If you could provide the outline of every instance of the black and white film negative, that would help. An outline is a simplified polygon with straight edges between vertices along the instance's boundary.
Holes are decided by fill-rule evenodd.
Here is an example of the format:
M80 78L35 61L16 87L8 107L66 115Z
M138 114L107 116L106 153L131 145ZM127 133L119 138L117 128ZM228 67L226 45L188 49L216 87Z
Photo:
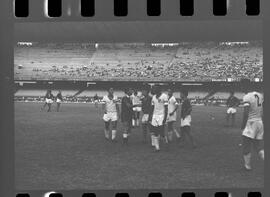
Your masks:
M260 0L54 0L6 0L1 3L0 18L5 20L1 25L1 48L0 52L1 72L1 102L2 106L0 147L2 159L1 172L1 196L34 197L67 197L72 196L95 197L104 196L127 197L137 196L160 197L170 196L193 197L267 197L267 162L264 158L268 143L264 143L264 130L268 131L267 114L267 69L268 57L267 26L268 2Z

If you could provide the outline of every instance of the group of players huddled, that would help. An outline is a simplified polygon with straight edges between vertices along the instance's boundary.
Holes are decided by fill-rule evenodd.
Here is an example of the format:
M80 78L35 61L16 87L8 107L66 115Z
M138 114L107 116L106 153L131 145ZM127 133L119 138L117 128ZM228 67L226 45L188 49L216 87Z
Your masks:
M151 143L157 152L160 150L160 143L161 139L165 143L171 143L174 132L179 140L189 139L193 148L197 147L190 132L192 107L188 97L188 91L181 91L181 98L183 101L181 111L181 134L173 127L177 119L177 111L179 104L174 96L172 90L168 88L168 94L163 93L160 86L155 86L151 91L151 97L149 88L142 88L142 95L130 88L124 90L125 95L123 97L121 101L121 111L118 104L120 104L119 100L114 94L113 88L108 89L108 95L105 95L102 100L102 108L104 112L103 119L105 123L105 139L114 141L116 140L117 124L118 119L121 120L123 127L123 143L127 145L133 127L139 126L140 114L142 111L142 120L141 118L142 127L143 141L147 142L147 133L149 132L151 136ZM165 133L166 124L169 132ZM110 125L112 130L110 136Z
M153 87L145 86L141 88L141 94L131 88L126 88L124 91L125 94L120 101L115 94L113 88L108 88L108 94L101 99L103 114L103 118L105 125L105 139L116 143L117 129L117 123L120 119L123 127L122 138L122 143L127 146L130 137L132 128L139 126L140 120L140 115L142 112L141 123L143 142L147 143L147 134L150 133L152 146L156 152L160 152L160 142L168 145L172 142L174 133L179 143L182 147L188 139L191 148L197 148L191 133L191 119L192 106L188 96L188 91L185 89L180 90L181 100L180 131L176 129L174 124L177 119L177 111L180 104L173 95L173 90L169 88L166 95L162 90L160 85L156 85ZM263 137L264 133L263 122L263 95L256 91L248 92L245 84L243 89L245 93L242 104L244 108L243 119L241 127L242 133L242 141L244 164L245 170L251 170L251 158L252 146L264 161L264 156ZM241 103L234 95L232 91L227 101L227 114L226 118L228 126L231 117L233 126L235 122L236 107ZM42 110L48 105L48 111L51 111L51 105L56 99L57 105L57 110L59 112L60 104L63 100L60 90L55 98L49 89L48 90L45 97L45 103ZM98 102L99 98L95 94L95 106L98 107Z

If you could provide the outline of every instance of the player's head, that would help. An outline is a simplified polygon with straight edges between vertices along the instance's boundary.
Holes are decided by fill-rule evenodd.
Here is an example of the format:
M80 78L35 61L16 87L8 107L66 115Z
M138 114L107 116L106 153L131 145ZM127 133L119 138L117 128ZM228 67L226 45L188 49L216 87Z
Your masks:
M230 96L234 96L234 91L232 89L230 92Z
M170 87L168 90L168 95L170 98L173 94L173 91Z
M188 97L188 90L184 89L182 90L181 91L181 98L184 99Z
M59 91L57 92L61 94L61 90L57 90Z
M112 94L113 96L114 90L113 88L109 88L108 91L108 92L111 96Z
M138 92L135 88L134 91L133 90L135 97L138 93Z
M150 91L150 87L148 86L144 86L142 90L142 95L144 96L148 96Z
M130 96L132 93L131 88L125 88L124 92L125 92L126 95Z
M154 89L153 93L154 91L154 94L159 95L161 94L162 90L160 85L155 85L153 91Z

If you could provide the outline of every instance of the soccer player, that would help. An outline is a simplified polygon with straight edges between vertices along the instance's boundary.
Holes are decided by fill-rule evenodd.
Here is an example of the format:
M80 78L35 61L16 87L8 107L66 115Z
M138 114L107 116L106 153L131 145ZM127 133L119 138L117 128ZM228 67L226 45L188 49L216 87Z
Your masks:
M264 103L263 95L258 92L255 91L247 93L247 91L244 93L246 93L244 97L243 98L244 107L243 120L241 129L243 130L242 133L243 143L243 148L244 166L246 170L251 170L251 151L252 145L263 161L264 159L263 137L264 133L263 118L263 101Z
M98 102L99 98L97 94L95 94L94 99L94 103L96 108L98 108Z
M117 127L117 123L119 112L118 98L114 95L114 91L111 87L108 91L108 95L105 95L102 100L102 108L104 112L103 119L105 123L105 138L109 140L110 132L110 123L112 126L111 140L114 141L116 140Z
M137 107L133 107L134 114L133 112L132 126L139 126L139 122L141 109L140 103L141 105L141 99L138 94L138 92L139 91L135 90L132 96L132 102L134 106L135 106Z
M234 126L235 122L235 118L236 112L237 112L236 107L239 106L240 102L238 98L234 96L234 92L232 91L231 90L229 98L227 100L227 104L226 102L228 109L227 108L226 121L228 127L229 125L229 121L231 118L231 126Z
M184 141L188 138L191 144L192 148L196 148L193 137L191 133L191 115L192 107L189 99L188 98L188 92L187 90L183 90L182 92L181 90L181 98L183 101L181 108L181 136L182 141L180 142L186 142Z
M123 137L123 142L124 144L128 144L128 137L129 137L132 125L132 123L133 107L136 107L132 105L131 95L132 93L130 88L126 88L124 92L125 92L125 96L122 98L121 105L121 120L124 128Z
M165 137L164 128L165 123L166 123L168 111L168 99L167 95L161 92L161 88L160 86L156 86L154 90L154 95L151 102L152 108L150 115L151 127L151 129L154 134L152 143L155 147L155 150L158 151L160 150L159 141L160 141L160 137L164 138Z
M143 114L142 119L142 124L143 140L144 144L147 140L147 132L149 129L149 115L151 111L151 106L152 98L149 94L149 89L145 88L142 91L142 93L143 97L141 98L142 106L142 110ZM153 133L151 133L151 141L153 142ZM154 145L152 142L152 146L154 146Z
M44 108L48 105L48 109L47 112L50 112L51 110L51 104L52 106L54 96L52 95L51 90L47 90L45 97L45 103L41 109L42 112Z
M180 138L180 134L178 132L174 127L174 123L176 122L177 115L176 111L177 111L179 105L176 99L173 95L173 93L172 89L168 89L168 114L167 118L168 132L168 141L172 141L173 133L173 132L175 133L177 138L179 139Z
M63 100L62 94L60 90L59 89L57 96L56 95L57 108L57 112L59 112L61 103Z

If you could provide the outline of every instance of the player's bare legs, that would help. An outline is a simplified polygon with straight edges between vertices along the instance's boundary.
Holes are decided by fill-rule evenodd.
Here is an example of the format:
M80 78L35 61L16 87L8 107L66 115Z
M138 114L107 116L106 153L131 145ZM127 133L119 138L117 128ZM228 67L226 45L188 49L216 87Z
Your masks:
M147 121L146 123L142 123L142 128L143 142L146 143L147 139L147 133L149 125L149 124Z
M128 142L128 139L130 134L131 128L131 121L129 122L123 122L124 131L123 134L123 144L126 144L127 146Z
M174 121L169 122L167 123L168 125L168 141L172 141L173 137L173 133L175 133L175 134L178 140L179 138L180 140L181 135L180 134L174 126Z
M153 126L149 123L148 127L150 132L151 142L151 146L154 147L155 145L154 140L154 135L155 137L154 133L153 129L154 130Z
M42 107L41 106L41 110L42 112L47 105L46 101Z
M161 125L163 126L159 126L159 132L160 134L159 135L163 142L167 144L168 142L168 138L165 132L165 125Z
M111 122L112 124L112 141L116 141L116 137L117 129L116 131L117 127L117 121L113 121Z
M132 127L135 127L136 123L135 118L136 114L135 116L136 112L134 110L132 113Z
M252 169L251 166L251 156L252 142L252 138L251 138L244 136L243 137L243 154L244 162L244 166L246 170L250 170Z
M154 126L152 127L153 131L153 144L155 148L155 151L158 151L156 152L160 151L160 147L159 143L160 137L160 133L161 127L159 126Z
M253 141L253 146L255 150L258 154L261 159L264 160L264 149L263 140L259 140L255 139Z
M135 113L135 125L138 126L139 126L139 121L140 113L141 112L137 111Z
M58 103L57 104L57 112L59 112L60 106L62 104Z
M108 141L109 140L109 136L110 122L108 121L103 122L105 123L105 130L104 128L105 137Z
M48 108L47 112L50 112L51 110L51 103L48 103Z
M171 142L173 137L173 121L169 121L171 122L167 122L168 128L168 134L167 132L168 136L168 141Z

